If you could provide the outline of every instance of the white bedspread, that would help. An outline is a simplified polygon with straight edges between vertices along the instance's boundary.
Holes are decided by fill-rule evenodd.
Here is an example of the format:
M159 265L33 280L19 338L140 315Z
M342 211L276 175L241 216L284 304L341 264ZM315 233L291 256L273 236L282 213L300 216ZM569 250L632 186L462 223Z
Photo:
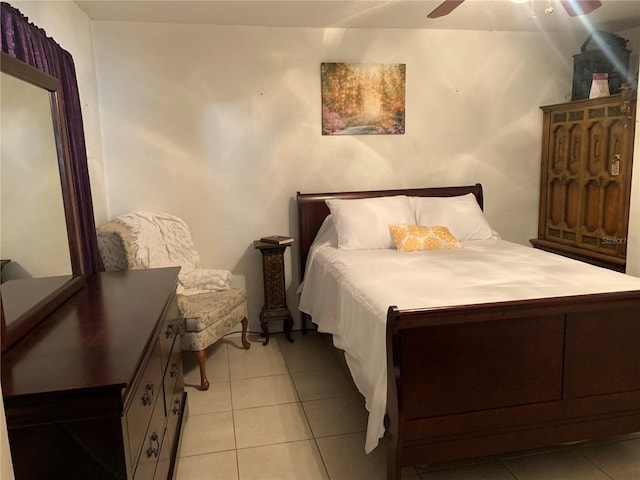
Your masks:
M402 309L423 308L620 291L640 290L640 279L502 240L478 240L465 242L462 249L401 253L393 249L347 251L338 249L329 241L325 241L319 236L309 254L299 308L311 316L319 331L332 334L335 346L345 351L346 360L356 385L365 398L369 415L365 449L367 453L373 450L384 433L383 421L386 407L386 316L388 307L394 305Z

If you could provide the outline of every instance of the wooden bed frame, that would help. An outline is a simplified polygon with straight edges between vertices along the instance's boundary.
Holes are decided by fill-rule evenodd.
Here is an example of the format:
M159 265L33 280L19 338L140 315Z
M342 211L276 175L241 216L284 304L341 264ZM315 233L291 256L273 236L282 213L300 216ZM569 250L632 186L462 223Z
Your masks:
M389 479L399 479L402 466L448 461L640 431L640 291L620 292L401 311L390 305L387 318L387 414L385 420ZM301 279L304 272L309 248L322 222L329 212L324 200L331 198L351 199L403 194L415 196L452 196L473 193L483 208L482 186L477 184L473 186L312 194L297 194L300 230L299 240Z

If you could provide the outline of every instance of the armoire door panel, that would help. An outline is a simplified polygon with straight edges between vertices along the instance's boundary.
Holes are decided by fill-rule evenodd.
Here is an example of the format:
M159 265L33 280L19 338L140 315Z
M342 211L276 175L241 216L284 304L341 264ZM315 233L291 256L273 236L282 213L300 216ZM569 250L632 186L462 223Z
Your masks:
M624 124L619 120L614 120L609 127L609 152L608 159L611 160L617 155L622 154L623 143L626 128Z
M603 232L610 236L614 236L619 233L618 230L619 225L618 225L620 206L620 187L616 182L611 182L605 187L603 215Z
M624 124L620 121L614 121L609 128L609 146L607 160L607 174L614 178L618 178L621 174L623 179L626 177L622 164L624 156L624 151L623 153L626 129Z
M605 167L604 162L606 151L605 144L606 134L603 124L597 123L590 128L589 135L589 141L588 172L592 175L597 175L601 173Z
M571 180L567 186L567 193L565 213L565 222L569 228L574 229L577 225L579 217L580 199L580 188L578 182L575 180Z
M573 175L578 174L582 169L582 162L583 154L582 150L583 136L583 130L580 125L576 125L571 130L569 148L569 172Z
M550 212L549 217L553 226L559 226L563 220L563 209L565 194L565 187L560 178L554 179L550 185L551 198L550 207Z
M590 180L585 187L585 197L583 221L583 225L588 232L595 232L599 225L600 207L600 186L598 182L594 180Z
M568 134L565 128L559 126L554 133L554 154L552 167L554 172L558 174L562 173L567 167L567 152Z

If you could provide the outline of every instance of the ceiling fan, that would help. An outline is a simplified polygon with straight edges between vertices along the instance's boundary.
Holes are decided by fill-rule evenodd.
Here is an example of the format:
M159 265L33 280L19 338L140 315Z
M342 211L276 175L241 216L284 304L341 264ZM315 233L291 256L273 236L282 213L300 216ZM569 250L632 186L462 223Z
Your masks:
M588 14L600 7L602 4L600 0L560 0L560 3L571 17ZM457 7L465 1L463 0L444 0L441 4L428 14L426 18L437 18L445 16L451 13Z

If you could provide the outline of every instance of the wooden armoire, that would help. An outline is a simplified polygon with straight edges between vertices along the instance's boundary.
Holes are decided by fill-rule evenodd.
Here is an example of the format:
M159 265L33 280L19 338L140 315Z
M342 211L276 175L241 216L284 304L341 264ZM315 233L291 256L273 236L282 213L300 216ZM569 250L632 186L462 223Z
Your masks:
M530 240L534 247L615 270L624 272L626 265L627 231L628 227L636 104L635 97L627 91L619 95L541 107L543 114L543 124L538 238Z

